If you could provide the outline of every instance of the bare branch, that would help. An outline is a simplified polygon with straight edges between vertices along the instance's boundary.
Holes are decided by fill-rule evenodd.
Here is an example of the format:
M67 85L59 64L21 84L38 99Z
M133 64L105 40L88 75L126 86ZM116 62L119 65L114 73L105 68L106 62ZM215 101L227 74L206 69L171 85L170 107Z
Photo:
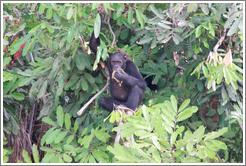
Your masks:
M102 91L105 91L109 84L107 83L101 91L100 91L96 94L82 107L82 108L76 113L80 116L83 112L90 104L94 99L95 101L96 96L97 97L102 93L104 92Z
M223 37L222 35L216 44L213 49L213 52L216 53L218 48L219 48L225 38L226 34L226 29L224 29L223 34L224 32Z
M113 49L113 47L115 44L116 38L115 33L114 33L110 24L111 12L110 10L109 13L107 23L109 27L109 29L111 33L113 36L113 40L111 44L111 47L109 48Z

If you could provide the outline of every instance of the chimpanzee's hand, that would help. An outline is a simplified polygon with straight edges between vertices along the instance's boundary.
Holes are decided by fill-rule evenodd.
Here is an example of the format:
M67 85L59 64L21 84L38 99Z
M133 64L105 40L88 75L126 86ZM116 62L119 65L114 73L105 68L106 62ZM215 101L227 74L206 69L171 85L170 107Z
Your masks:
M122 81L126 79L128 76L129 75L122 70L117 70L115 73L115 78Z

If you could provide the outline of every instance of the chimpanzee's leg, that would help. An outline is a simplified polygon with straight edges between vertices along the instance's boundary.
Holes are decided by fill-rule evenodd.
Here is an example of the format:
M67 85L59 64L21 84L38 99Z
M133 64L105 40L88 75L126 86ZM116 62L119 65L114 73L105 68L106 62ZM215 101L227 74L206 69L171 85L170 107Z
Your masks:
M130 91L127 101L125 104L127 107L133 110L134 110L141 104L143 97L143 89L136 85L134 85Z
M104 109L110 112L112 112L114 108L114 105L122 105L120 104L124 105L124 102L121 102L112 98L99 98L98 102L99 106L100 106Z

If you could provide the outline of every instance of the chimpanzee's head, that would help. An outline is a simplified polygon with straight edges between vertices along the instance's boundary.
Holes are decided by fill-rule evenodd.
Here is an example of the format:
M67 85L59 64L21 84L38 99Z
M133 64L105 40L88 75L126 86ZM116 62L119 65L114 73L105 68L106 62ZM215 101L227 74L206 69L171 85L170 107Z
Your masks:
M111 54L109 54L108 64L111 71L112 71L116 70L121 69L125 70L126 63L126 59L124 55L118 52L117 53Z

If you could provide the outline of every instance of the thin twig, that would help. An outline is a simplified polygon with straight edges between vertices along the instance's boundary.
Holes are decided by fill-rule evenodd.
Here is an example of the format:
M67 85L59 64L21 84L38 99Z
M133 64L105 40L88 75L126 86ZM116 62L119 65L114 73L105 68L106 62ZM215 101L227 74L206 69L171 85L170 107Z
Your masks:
M80 116L83 112L89 105L94 99L95 101L96 96L97 97L102 93L104 92L102 91L105 91L109 84L107 83L101 91L100 91L96 94L82 107L77 113L77 115L79 115Z
M109 48L113 49L113 47L115 44L116 38L115 33L114 33L110 24L111 12L110 10L109 13L107 23L109 27L109 29L111 33L113 36L113 40L111 44L111 47Z
M32 107L32 109L30 118L29 131L29 135L28 133L30 139L30 137L31 137L33 125L33 120L35 109L35 103Z
M224 163L220 157L216 151L216 155L220 162L223 163Z

